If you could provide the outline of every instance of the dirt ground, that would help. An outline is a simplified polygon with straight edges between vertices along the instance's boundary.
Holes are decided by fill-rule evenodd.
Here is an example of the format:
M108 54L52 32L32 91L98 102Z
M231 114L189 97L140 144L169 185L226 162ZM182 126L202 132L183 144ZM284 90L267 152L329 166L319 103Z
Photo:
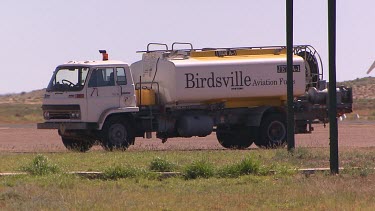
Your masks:
M58 135L56 130L37 130L35 125L0 125L0 152L62 152L66 151ZM136 138L136 144L127 149L131 151L136 150L199 150L214 149L218 150L223 149L219 144L214 133L209 136L202 138L177 138L169 139L164 145L161 140L154 138L150 139ZM375 122L356 122L339 122L339 147L375 147ZM300 134L295 136L296 143L296 147L329 147L329 125L325 128L321 125L314 125L315 131L311 134ZM102 150L100 146L96 146L91 150ZM251 148L257 147L252 145Z

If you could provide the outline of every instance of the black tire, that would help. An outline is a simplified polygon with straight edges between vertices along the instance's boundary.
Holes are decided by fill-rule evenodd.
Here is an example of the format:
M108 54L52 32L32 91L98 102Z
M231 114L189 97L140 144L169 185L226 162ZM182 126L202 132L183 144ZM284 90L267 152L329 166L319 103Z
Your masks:
M239 126L234 127L218 126L217 128L216 135L219 142L224 148L239 149L244 149L249 147L253 142L252 138L251 137L251 131L249 127Z
M295 124L295 131L296 135L298 133L307 133L309 132L308 127L308 123L307 125L306 121L296 121Z
M102 145L104 149L109 151L116 150L126 150L129 146L129 145L134 143L135 138L133 134L133 131L130 126L126 121L123 121L115 119L110 119L104 126L103 130L102 139Z
M65 147L69 150L79 152L85 152L89 150L94 144L94 141L89 140L89 141L78 140L66 137L61 137L63 143Z
M260 127L259 134L256 140L255 139L255 143L258 147L265 148L281 148L285 146L287 139L287 130L286 119L285 115L278 113L270 113L263 117Z

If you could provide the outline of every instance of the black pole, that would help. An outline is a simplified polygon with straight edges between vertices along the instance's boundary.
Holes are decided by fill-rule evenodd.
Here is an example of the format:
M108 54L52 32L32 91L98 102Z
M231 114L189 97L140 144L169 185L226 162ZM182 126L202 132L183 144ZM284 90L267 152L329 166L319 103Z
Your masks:
M293 151L295 147L294 124L294 111L293 106L294 102L293 91L293 0L286 0L286 24L287 30L286 34L287 38L287 137L288 151Z
M338 143L338 127L336 115L337 115L337 107L336 102L337 104L336 89L336 0L328 0L328 25L329 47L329 111L330 133L330 169L332 174L339 174Z

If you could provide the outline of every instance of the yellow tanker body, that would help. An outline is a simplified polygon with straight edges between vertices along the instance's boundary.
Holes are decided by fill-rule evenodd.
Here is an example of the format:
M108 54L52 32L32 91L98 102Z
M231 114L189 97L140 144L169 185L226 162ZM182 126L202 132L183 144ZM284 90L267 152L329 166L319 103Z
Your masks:
M182 51L173 51L163 52L157 51L144 53L143 59L131 65L132 74L136 83L157 83L159 86L159 91L161 103L169 106L184 104L202 104L224 102L226 107L245 107L265 105L282 105L286 98L286 52L285 48L269 48L265 49L259 48L249 49L218 49ZM308 65L304 59L298 55L294 55L293 59L294 81L294 95L298 96L302 95L306 92Z

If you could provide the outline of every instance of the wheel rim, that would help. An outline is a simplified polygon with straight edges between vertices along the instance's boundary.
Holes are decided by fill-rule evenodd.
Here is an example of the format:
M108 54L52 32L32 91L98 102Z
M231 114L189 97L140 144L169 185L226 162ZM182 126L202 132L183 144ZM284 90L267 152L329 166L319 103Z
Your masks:
M267 135L270 141L271 141L275 143L282 142L286 136L286 130L285 126L282 122L278 121L274 121L268 126L267 131Z
M112 145L113 144L115 146L119 146L123 145L124 141L125 141L127 136L127 132L125 128L122 124L115 124L111 126L109 130L109 139Z

